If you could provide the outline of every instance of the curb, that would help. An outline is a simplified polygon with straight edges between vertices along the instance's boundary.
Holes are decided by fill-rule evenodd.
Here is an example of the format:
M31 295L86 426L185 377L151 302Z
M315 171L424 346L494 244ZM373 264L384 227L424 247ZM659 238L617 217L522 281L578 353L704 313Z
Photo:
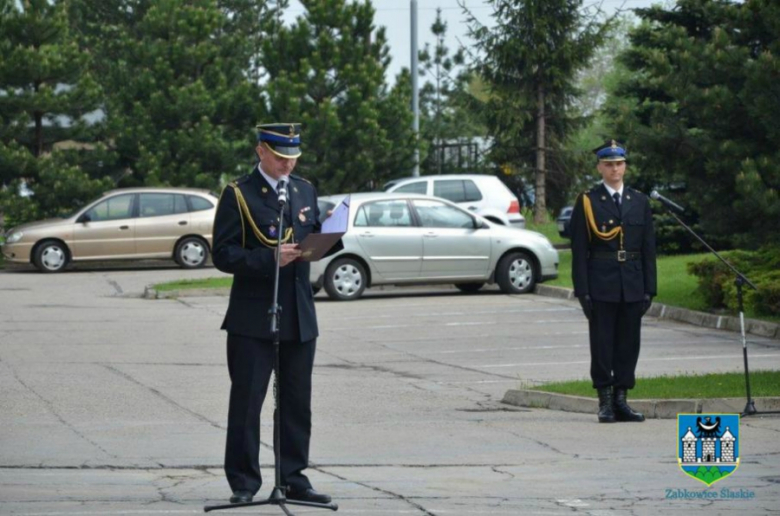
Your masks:
M679 413L742 413L746 405L746 399L740 398L714 398L712 399L677 399L655 400L631 400L630 405L636 410L645 414L646 418L663 419L675 419ZM510 405L529 408L541 408L571 412L594 414L598 412L598 399L532 390L508 390L500 402ZM780 397L768 397L764 398L753 398L758 413L780 410Z
M646 315L663 319L667 319L703 327L726 330L740 333L740 317L716 315L662 304L654 301ZM750 334L767 338L780 339L780 324L745 318L745 331ZM571 300L576 300L571 288L542 285L536 285L535 293L542 296Z
M230 288L212 288L190 289L163 291L159 291L152 287L154 285L148 285L144 288L144 292L141 297L145 299L175 299L185 297L229 296Z

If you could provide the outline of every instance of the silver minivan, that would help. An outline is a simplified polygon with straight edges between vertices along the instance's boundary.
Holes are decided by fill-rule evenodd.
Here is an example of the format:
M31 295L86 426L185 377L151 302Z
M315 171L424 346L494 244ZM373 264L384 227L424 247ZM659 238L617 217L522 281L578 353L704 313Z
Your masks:
M462 207L495 223L514 228L525 228L525 220L521 213L518 199L506 185L497 176L478 174L455 174L451 175L437 175L406 178L393 180L384 185L383 190L390 193L411 193L435 196L448 200Z

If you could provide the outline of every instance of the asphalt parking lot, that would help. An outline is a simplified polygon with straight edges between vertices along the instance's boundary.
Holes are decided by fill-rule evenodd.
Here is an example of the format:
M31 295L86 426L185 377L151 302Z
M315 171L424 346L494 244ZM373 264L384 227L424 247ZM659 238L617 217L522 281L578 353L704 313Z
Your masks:
M676 456L676 420L650 420L642 424L598 425L594 415L512 407L499 402L507 390L547 380L586 378L588 366L587 327L576 302L533 295L510 296L494 291L471 295L436 287L370 292L361 301L341 303L317 296L321 335L315 367L314 422L310 476L317 490L331 494L340 505L338 514L377 515L589 514L593 516L663 514L776 514L780 503L780 417L771 414L741 419L741 464L736 473L709 488L679 471ZM200 514L204 504L223 503L231 493L221 471L228 392L223 333L219 329L228 298L209 296L152 301L140 297L146 285L175 279L220 275L214 268L186 272L164 264L140 268L104 267L48 276L29 271L0 271L0 514L35 516ZM742 348L737 334L649 318L645 325L639 376L714 371L742 371ZM780 369L780 341L750 336L749 349L752 369ZM259 496L267 496L273 480L270 401L264 408L261 463L267 480ZM283 514L275 506L212 514ZM295 514L324 514L328 511L296 508Z

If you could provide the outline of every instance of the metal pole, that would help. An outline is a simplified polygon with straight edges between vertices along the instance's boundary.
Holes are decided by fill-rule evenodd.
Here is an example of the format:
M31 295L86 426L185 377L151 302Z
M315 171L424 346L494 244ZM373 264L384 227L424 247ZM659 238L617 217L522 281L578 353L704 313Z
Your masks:
M417 20L417 0L410 0L411 22L411 65L412 87L413 130L415 139L414 160L414 164L411 176L416 177L420 176L419 169L419 98L418 75L418 61Z

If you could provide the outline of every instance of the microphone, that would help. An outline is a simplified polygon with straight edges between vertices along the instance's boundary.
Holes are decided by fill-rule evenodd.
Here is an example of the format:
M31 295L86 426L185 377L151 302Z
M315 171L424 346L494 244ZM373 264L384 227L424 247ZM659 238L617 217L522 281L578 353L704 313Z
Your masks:
M673 209L682 213L686 210L680 205L665 197L660 194L655 190L650 192L650 197L655 200L659 201L663 204L668 208Z
M289 180L288 176L283 175L279 179L277 185L278 201L280 205L286 205L288 198L288 192L287 187Z

